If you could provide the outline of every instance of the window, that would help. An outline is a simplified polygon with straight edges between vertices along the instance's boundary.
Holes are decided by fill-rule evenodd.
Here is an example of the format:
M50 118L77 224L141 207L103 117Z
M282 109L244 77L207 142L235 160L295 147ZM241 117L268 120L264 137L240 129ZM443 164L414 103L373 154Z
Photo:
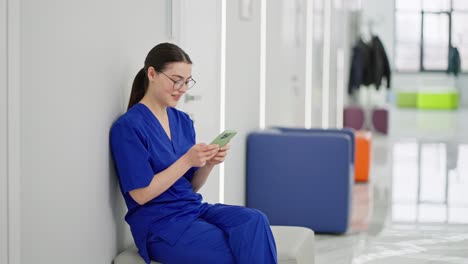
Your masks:
M395 64L397 71L406 72L417 72L421 71L436 72L446 71L448 67L449 46L457 47L460 54L462 71L468 72L468 0L396 0L395 25L396 36L395 39Z

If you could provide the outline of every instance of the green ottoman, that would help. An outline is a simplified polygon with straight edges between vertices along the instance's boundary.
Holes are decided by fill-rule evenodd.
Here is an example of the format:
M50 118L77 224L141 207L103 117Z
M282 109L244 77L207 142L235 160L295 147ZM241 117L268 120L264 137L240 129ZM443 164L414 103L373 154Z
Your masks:
M431 109L458 109L459 96L457 92L397 92L397 106L401 108L408 108Z
M417 107L421 109L457 109L458 105L459 97L457 93L453 92L447 93L419 93L417 97Z
M397 95L397 106L403 108L416 108L417 106L417 99L418 97L416 92L398 92Z

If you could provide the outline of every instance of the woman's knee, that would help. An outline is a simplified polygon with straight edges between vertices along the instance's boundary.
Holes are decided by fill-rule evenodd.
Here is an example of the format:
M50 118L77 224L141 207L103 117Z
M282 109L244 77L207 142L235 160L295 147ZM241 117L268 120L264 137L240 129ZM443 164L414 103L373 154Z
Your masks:
M267 215L262 212L256 209L253 209L249 208L250 212L249 214L252 220L258 223L263 223L267 225L269 225L269 221Z

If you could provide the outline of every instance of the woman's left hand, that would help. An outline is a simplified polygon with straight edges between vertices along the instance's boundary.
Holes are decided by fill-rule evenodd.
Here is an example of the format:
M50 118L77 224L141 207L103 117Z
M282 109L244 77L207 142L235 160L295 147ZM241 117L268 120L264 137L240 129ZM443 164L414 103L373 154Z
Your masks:
M219 151L209 160L207 160L206 164L209 165L216 165L221 163L224 162L225 159L227 155L227 151L230 149L230 145L228 144L219 149Z

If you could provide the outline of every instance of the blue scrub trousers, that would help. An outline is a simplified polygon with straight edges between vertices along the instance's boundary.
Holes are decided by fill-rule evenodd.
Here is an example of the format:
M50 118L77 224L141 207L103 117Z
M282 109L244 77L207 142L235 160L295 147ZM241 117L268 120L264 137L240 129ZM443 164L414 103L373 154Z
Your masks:
M267 217L261 212L253 209L237 206L233 206L221 204L209 205L207 210L197 219L193 222L176 243L175 245L171 245L165 241L159 238L151 239L147 244L150 257L154 260L166 264L181 264L185 263L196 264L217 264L221 263L226 264L232 264L236 263L243 264L253 263L258 264L270 264L277 263L276 245L271 231Z

